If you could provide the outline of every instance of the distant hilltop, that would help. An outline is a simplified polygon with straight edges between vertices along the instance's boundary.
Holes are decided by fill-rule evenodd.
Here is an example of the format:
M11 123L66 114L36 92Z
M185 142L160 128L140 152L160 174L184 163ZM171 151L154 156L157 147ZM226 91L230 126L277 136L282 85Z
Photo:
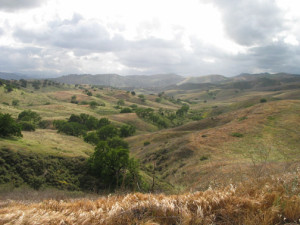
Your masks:
M98 74L94 75L90 74L71 74L62 76L55 78L50 78L50 79L60 83L73 84L81 84L98 85L115 87L122 88L161 88L179 86L192 86L204 84L226 84L234 82L262 82L262 79L271 79L275 84L275 80L278 83L286 81L292 82L293 80L298 81L300 77L298 74L280 73L272 74L266 73L252 74L245 73L232 77L228 77L221 75L216 74L200 76L195 76L187 77L175 74L166 74L144 75L133 75L123 76L116 74ZM0 78L9 80L30 79L37 79L36 77L28 75L9 73L0 72ZM266 83L267 81L263 81Z

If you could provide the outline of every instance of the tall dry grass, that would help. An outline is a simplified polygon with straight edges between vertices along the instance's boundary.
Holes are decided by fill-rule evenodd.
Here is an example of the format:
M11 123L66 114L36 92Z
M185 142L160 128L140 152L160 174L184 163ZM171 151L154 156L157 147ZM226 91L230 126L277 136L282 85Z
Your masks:
M217 190L210 189L203 192L188 193L179 195L149 194L144 194L138 193L123 195L110 195L94 200L85 199L69 200L48 200L38 203L32 203L28 204L20 201L7 202L6 204L0 204L0 224L193 224L262 224L260 225L295 223L299 223L300 219L300 179L298 173L289 173L281 177L272 177L247 181L235 187L231 185L225 188Z

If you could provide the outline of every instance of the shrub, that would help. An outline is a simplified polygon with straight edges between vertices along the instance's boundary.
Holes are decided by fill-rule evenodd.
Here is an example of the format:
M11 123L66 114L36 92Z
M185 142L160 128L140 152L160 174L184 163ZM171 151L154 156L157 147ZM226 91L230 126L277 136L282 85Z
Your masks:
M18 120L21 121L25 121L34 123L38 123L41 119L41 118L39 114L33 111L29 110L25 110L21 112L18 116Z
M107 140L107 142L109 147L112 148L120 148L129 149L129 144L125 141L119 137L114 137Z
M124 106L125 104L124 100L123 99L119 99L121 100L118 100L117 105L120 106Z
M127 137L132 136L135 132L136 130L134 126L130 125L123 125L120 129L120 137Z
M111 122L106 118L101 118L98 123L97 127L100 128L104 126L109 125Z
M13 86L10 84L6 84L5 89L7 93L14 91L13 90Z
M33 123L24 121L22 121L19 123L21 127L22 132L23 131L35 131L35 125Z
M75 136L84 136L86 133L86 127L83 125L76 122L70 122L59 120L57 120L53 122L53 124L58 131L59 132L64 133L68 135Z
M18 106L19 104L19 100L13 100L12 103L13 106Z
M117 128L110 124L105 126L104 126L97 130L97 135L99 138L99 139L104 141L108 139L108 138L112 138L118 135L118 131Z
M247 116L243 116L243 117L238 118L238 121L242 121L248 119L248 117Z
M124 148L114 148L110 147L106 141L100 141L96 147L94 154L90 157L89 162L90 167L93 174L98 177L102 181L103 181L113 189L119 186L124 177L123 176L127 177L125 172L129 171L129 174L134 173L133 177L132 182L136 179L133 178L138 177L138 163L132 163L133 159L129 159L129 150Z
M77 99L77 96L75 95L74 94L71 98L71 103L76 104L78 104L79 103Z
M9 106L9 103L5 102L2 102L3 105L5 105Z
M10 114L4 114L0 113L0 136L2 137L6 137L15 136L22 137L21 130L21 129L20 125L16 123L16 121L12 118Z
M98 105L99 104L95 101L91 101L89 104L90 108L95 109Z
M130 108L126 107L122 109L121 109L120 113L132 113L132 110Z
M267 99L263 98L261 100L260 98L260 103L264 103L267 102Z
M96 145L97 145L100 140L96 132L92 132L88 133L84 138L84 141L91 144Z
M150 145L150 142L149 141L145 141L144 144L144 146Z
M209 159L208 156L201 156L200 159L200 161L204 161Z
M135 104L133 104L129 106L133 109L133 110L138 108L139 107Z
M51 127L52 122L48 120L44 120L40 121L38 125L39 127L39 128L43 129L47 129Z
M244 135L240 133L236 132L235 132L231 134L233 137L243 137Z

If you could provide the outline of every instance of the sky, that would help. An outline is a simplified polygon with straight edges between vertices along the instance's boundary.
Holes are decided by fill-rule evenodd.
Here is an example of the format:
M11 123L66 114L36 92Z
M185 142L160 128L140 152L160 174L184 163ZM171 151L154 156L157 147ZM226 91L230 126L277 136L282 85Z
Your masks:
M69 74L98 74L111 73L123 75L142 75L172 73L187 76L198 76L210 74L221 74L227 76L233 76L242 73L256 73L267 72L272 73L283 72L300 74L300 0L141 0L4 0L0 0L0 71L43 76L57 76Z

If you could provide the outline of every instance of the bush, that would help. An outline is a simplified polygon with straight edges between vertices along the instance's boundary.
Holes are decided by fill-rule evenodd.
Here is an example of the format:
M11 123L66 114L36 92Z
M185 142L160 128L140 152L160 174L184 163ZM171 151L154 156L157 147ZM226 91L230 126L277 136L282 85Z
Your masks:
M244 135L240 133L236 132L235 132L231 134L233 137L243 137Z
M121 100L118 100L117 105L120 106L124 106L125 104L124 100L123 99L119 99Z
M133 104L129 106L134 110L138 108L139 107L135 104Z
M100 140L96 132L92 132L88 133L84 138L84 141L91 144L96 145L97 145Z
M90 108L95 109L98 105L99 104L95 101L91 101L89 104Z
M11 184L16 187L26 184L35 189L39 189L42 187L54 187L59 189L74 190L78 190L86 188L94 188L87 185L86 176L87 178L87 164L85 158L73 157L52 156L45 154L38 154L25 151L13 151L4 148L0 148L0 159L2 159L0 170L0 184Z
M10 84L6 84L5 88L7 93L14 91L13 90L13 86Z
M200 159L200 161L204 161L209 159L208 156L201 156Z
M22 132L23 131L35 131L35 125L30 122L22 121L19 123L21 127Z
M129 150L121 147L115 148L110 147L106 141L100 141L96 147L94 154L90 157L89 162L90 167L93 175L98 177L101 181L105 181L106 185L114 189L119 186L121 182L126 176L127 170L130 174L134 173L133 176L127 176L131 178L131 184L135 179L135 177L138 177L138 163L132 163L132 161L137 162L129 158Z
M51 126L52 122L48 120L43 120L39 122L39 125L38 123L39 128L44 129L49 129Z
M0 113L0 137L6 137L15 136L22 137L21 130L21 129L20 125L16 123L16 121L12 118L10 114L4 114Z
M144 146L150 145L150 142L149 141L145 141L144 144Z
M108 146L111 148L120 148L129 149L129 144L125 141L119 137L114 137L112 138L107 140Z
M136 130L134 126L130 125L123 125L120 129L120 137L127 137L132 136L135 132Z
M37 113L30 110L25 110L21 112L18 116L18 120L21 121L25 121L34 123L38 123L41 119L40 115Z
M260 98L260 103L264 103L267 102L267 99L263 98L261 100Z
M75 136L84 136L86 133L86 127L83 125L76 122L70 122L58 120L57 120L53 122L53 124L58 130L58 132L64 133L68 135Z
M126 108L121 109L120 113L132 113L132 110L130 108L126 107Z
M97 136L98 136L100 140L104 141L108 139L108 138L112 138L116 136L118 136L118 132L117 128L110 124L105 126L104 126L97 130Z
M109 125L111 122L106 118L101 118L98 123L97 127L100 128L104 126Z
M98 121L97 118L94 117L87 114L81 113L83 114L78 115L72 114L69 119L68 122L73 122L78 123L84 126L86 130L92 130L97 128Z
M79 102L77 99L77 96L75 95L74 94L71 98L71 103L76 104L80 103Z
M19 104L19 100L13 100L12 103L13 106L18 106Z

